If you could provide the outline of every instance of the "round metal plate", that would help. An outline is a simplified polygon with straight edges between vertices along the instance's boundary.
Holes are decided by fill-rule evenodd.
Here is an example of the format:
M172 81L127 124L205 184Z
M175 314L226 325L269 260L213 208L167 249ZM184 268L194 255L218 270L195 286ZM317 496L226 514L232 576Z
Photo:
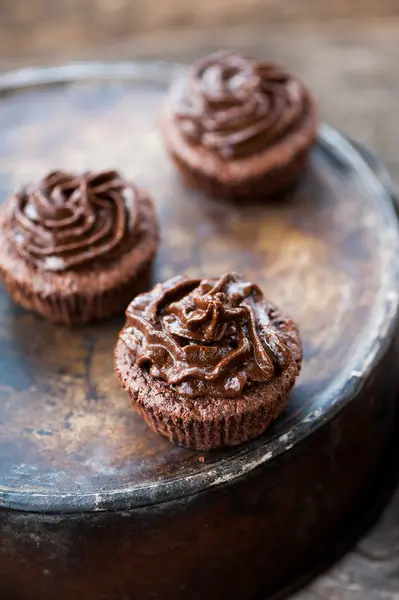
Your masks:
M179 65L122 63L114 65L82 64L50 69L30 69L0 77L0 191L2 199L24 182L42 177L50 169L116 168L151 192L158 209L162 230L162 243L154 270L154 283L182 271L207 276L235 268L260 284L268 296L298 321L303 338L305 355L302 373L281 417L262 437L242 447L204 454L178 448L152 433L130 406L113 372L113 347L123 319L87 327L70 329L54 326L16 307L1 288L0 299L0 506L30 511L61 512L95 511L146 506L185 496L233 480L295 447L349 403L372 372L389 343L396 324L398 297L398 229L390 196L359 152L342 136L327 126L322 126L307 169L294 193L279 204L237 204L217 201L185 188L164 150L157 128L157 116L168 84L183 69Z

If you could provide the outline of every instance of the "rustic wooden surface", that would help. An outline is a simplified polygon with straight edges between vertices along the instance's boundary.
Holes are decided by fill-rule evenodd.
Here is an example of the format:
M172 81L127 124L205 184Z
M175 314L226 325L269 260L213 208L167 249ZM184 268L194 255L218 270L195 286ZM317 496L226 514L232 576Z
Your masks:
M58 53L64 49L80 51L89 45L102 45L131 35L138 36L145 32L156 34L162 31L179 31L187 27L201 28L207 30L223 25L244 25L251 28L255 25L267 26L271 24L294 24L311 22L322 23L352 19L352 22L361 19L395 18L399 16L399 5L397 0L331 0L327 1L313 0L224 0L203 0L199 2L188 2L184 0L70 0L33 0L23 3L12 0L3 0L0 4L0 55L5 58L14 55L24 56L38 52Z
M324 23L315 27L307 26L279 29L252 28L251 32L241 28L217 31L210 33L190 31L172 35L142 36L129 40L101 46L79 42L76 49L46 42L23 45L21 38L13 45L12 36L8 36L7 53L3 53L0 68L5 69L16 66L60 60L82 58L96 58L113 59L144 57L183 59L189 60L219 45L222 39L225 46L244 48L256 54L275 57L298 71L311 86L322 105L324 118L376 150L384 159L395 181L399 184L399 136L397 114L397 100L399 96L399 45L399 25L394 21L380 23L352 23L329 26ZM295 600L397 600L399 596L399 491L377 524L354 549L332 569L295 596ZM46 53L51 47L51 57Z

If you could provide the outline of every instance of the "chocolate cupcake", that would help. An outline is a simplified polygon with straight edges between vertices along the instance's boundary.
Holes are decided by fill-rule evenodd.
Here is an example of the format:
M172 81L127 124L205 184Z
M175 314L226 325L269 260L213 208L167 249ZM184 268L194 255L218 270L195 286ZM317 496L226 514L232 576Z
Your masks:
M280 414L290 391L300 370L302 351L298 330L293 321L281 315L276 307L265 299L259 287L234 273L228 273L217 279L202 280L179 276L155 286L151 292L140 295L131 302L126 312L127 320L118 340L115 353L116 371L122 384L150 427L176 444L204 450L225 446L233 446L259 436Z
M162 131L167 148L181 172L195 186L215 196L231 198L246 198L268 196L291 186L305 167L310 147L315 139L318 120L315 102L306 88L296 77L289 74L277 64L251 59L232 52L220 52L211 55L194 64L185 78L178 81L173 85L164 107L161 121Z
M80 175L59 171L51 173L36 185L29 185L10 197L0 208L0 273L7 289L16 302L54 322L73 324L102 319L123 311L133 295L145 290L148 285L150 269L158 244L158 227L154 206L147 194L125 180L116 171L87 172Z

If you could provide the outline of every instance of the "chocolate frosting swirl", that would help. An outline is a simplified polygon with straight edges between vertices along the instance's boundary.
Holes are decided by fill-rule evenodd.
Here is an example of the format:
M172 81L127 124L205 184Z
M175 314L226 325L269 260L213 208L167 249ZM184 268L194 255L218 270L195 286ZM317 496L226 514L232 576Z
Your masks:
M127 323L121 334L121 338L134 355L136 365L149 370L151 377L162 379L174 387L177 393L187 397L210 396L237 397L252 383L269 382L290 364L291 352L284 342L284 321L278 321L278 329L273 317L273 307L265 300L261 291L257 285L247 282L236 273L226 273L218 279L200 280L180 276L158 285L150 292L136 297L126 311Z
M218 52L194 64L184 85L179 89L175 114L182 132L189 143L201 145L225 158L236 157L244 157L266 149L300 127L310 108L310 97L304 86L277 64L261 62L230 52Z
M61 171L56 171L51 173L38 184L27 187L13 197L11 216L11 240L18 254L38 268L48 271L61 272L90 265L98 259L102 261L114 258L120 252L125 238L133 239L136 222L136 190L115 171L106 171L97 173L87 172L80 175Z

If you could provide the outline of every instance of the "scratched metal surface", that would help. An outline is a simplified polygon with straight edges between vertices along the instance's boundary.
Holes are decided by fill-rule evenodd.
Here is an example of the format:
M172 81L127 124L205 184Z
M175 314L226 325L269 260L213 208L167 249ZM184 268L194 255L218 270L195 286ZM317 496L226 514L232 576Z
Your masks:
M179 69L152 63L148 65L85 65L41 71L33 70L0 78L0 194L3 199L17 186L56 167L79 169L116 167L149 190L157 204L162 228L162 243L153 277L155 282L182 271L197 275L212 275L234 268L261 284L267 294L298 321L304 341L305 358L302 374L282 416L263 437L244 447L208 454L203 464L198 453L174 447L151 432L131 408L113 373L113 348L122 319L76 330L56 327L20 309L0 289L0 505L32 510L68 511L140 506L179 496L232 479L289 450L348 402L365 376L370 373L391 333L397 306L397 273L398 231L389 197L366 163L347 141L328 127L321 128L319 142L312 152L310 164L295 192L283 202L266 205L221 203L184 188L164 151L157 129L157 115L169 80Z

